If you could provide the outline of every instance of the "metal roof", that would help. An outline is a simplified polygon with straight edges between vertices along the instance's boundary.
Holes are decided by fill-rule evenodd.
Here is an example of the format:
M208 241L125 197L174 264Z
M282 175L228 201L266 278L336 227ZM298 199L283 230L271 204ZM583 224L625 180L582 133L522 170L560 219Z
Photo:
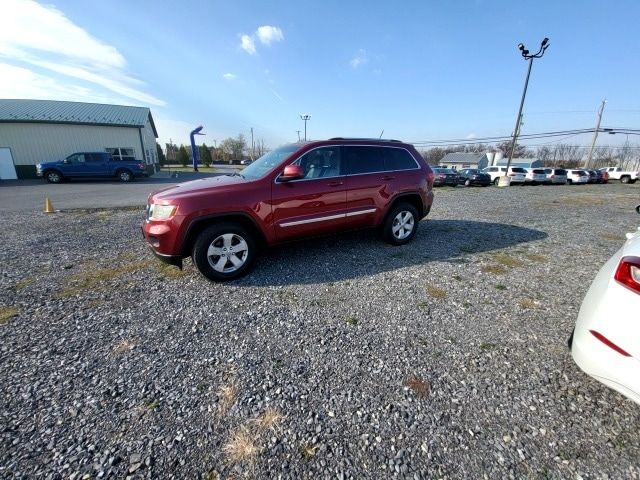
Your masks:
M148 118L155 136L158 137L154 122L149 108L141 107L62 101L42 100L0 99L0 122L9 123L57 123L91 125L100 125L134 127L144 127Z
M452 163L477 163L487 154L483 153L466 153L457 152L446 154L439 162Z

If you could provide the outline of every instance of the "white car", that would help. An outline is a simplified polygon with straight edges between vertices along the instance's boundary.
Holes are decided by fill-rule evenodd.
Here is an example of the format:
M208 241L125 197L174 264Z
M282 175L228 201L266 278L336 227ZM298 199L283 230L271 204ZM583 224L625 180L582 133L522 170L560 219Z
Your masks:
M573 359L582 370L599 381L623 394L640 405L640 226L636 232L627 234L627 241L623 246L600 270L590 287L581 306L575 327L569 342ZM635 209L640 213L640 204Z
M547 181L547 177L544 168L527 168L526 171L525 183L532 185L536 185L548 182Z
M508 175L511 179L511 183L524 185L526 176L526 169L519 167L509 167ZM506 170L506 166L491 166L483 169L482 172L490 175L493 183L497 185L500 177L505 175Z
M589 179L589 174L584 170L574 169L570 169L572 170L567 170L567 184L571 185L572 184L587 184Z

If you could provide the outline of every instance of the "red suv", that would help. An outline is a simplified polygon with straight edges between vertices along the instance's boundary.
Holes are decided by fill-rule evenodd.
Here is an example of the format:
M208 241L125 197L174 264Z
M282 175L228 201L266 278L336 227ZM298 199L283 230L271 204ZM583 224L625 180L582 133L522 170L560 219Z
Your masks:
M238 173L186 182L149 195L147 209L147 218L142 227L144 236L154 253L164 261L181 267L183 258L189 256L203 275L215 281L231 280L249 272L259 247L332 232L380 226L384 238L393 245L404 245L415 236L419 221L429 213L433 199L433 172L413 146L393 140L352 139L334 138L329 140L286 145L269 152Z

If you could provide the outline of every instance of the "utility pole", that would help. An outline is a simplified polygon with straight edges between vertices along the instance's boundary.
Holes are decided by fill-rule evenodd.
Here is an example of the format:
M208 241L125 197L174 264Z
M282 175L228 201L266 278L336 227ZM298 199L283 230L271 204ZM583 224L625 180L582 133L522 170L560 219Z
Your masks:
M300 117L304 122L304 140L306 143L307 139L307 121L310 120L311 116L312 115L306 114L301 114Z
M588 156L585 162L585 168L591 168L592 157L598 134L604 109L607 102L606 99L602 101L598 114L598 118L597 123L595 128L592 143L589 152Z
M298 137L298 142L300 142L300 136L301 130L296 130Z

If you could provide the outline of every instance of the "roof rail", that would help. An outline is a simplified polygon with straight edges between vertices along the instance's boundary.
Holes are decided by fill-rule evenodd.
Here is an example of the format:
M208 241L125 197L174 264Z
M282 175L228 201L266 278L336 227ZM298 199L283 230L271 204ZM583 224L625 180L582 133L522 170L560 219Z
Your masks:
M351 140L370 141L389 142L393 142L402 143L400 140L392 139L370 138L362 137L334 137L329 139L330 140Z

